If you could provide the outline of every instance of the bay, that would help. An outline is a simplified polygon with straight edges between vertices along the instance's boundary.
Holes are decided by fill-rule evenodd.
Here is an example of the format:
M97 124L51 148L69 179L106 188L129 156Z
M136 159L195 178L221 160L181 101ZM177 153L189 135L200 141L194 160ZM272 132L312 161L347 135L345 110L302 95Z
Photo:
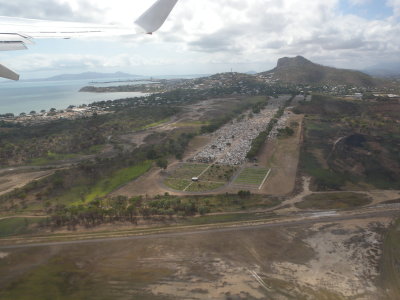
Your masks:
M137 92L109 93L92 93L78 92L82 87L87 85L102 86L133 84L139 84L146 81L127 81L130 79L118 79L122 81L111 83L92 83L97 80L95 79L56 81L31 81L9 82L11 81L0 82L0 114L9 113L19 114L23 112L28 113L33 110L38 111L44 109L47 111L52 108L60 109L64 109L71 105L77 106L83 104L89 104L98 101L114 100L135 97L144 96L148 94Z

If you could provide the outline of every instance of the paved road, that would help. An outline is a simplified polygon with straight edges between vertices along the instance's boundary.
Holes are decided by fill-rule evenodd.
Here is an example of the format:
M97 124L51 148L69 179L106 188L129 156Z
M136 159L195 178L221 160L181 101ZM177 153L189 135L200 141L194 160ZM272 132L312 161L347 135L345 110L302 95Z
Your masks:
M365 219L379 217L400 217L400 208L389 206L382 208L376 208L376 211L366 210L362 212L355 212L333 213L330 211L326 214L320 213L315 215L307 216L303 215L291 220L284 219L280 221L269 221L269 223L255 224L235 224L224 227L224 224L215 224L209 226L220 226L216 228L208 228L201 230L193 230L162 233L135 235L120 237L108 237L84 240L76 240L57 242L47 242L26 244L8 245L0 245L0 250L19 248L41 247L48 246L69 245L95 243L111 242L118 241L147 239L166 238L204 234L254 230L272 228L301 226L319 223L333 222L349 220Z

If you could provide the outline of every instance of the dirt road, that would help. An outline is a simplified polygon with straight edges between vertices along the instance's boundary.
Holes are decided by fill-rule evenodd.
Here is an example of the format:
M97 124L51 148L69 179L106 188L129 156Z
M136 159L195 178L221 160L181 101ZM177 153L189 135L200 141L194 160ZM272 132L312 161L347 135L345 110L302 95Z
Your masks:
M161 238L166 238L195 235L206 233L213 233L246 231L266 228L289 227L294 227L302 225L308 225L320 223L329 223L348 220L364 219L380 217L400 217L400 205L388 205L384 206L362 209L356 211L338 212L324 212L301 214L294 216L283 217L272 220L239 222L226 224L212 224L196 226L181 226L152 230L154 231L140 232L127 234L122 232L123 236L119 236L118 232L114 232L105 237L99 237L90 239L90 235L62 235L66 239L76 239L67 241L51 242L45 241L55 239L51 235L47 237L42 237L43 242L35 242L34 236L31 243L25 243L30 238L20 238L0 239L0 249L24 248L60 245L68 245L129 240Z

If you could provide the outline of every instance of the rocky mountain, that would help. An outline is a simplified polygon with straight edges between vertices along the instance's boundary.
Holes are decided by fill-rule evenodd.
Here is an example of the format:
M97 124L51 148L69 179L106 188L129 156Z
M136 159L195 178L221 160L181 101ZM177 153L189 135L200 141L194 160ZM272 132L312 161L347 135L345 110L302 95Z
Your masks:
M260 74L271 78L271 79L286 83L313 85L322 85L326 84L333 85L351 85L363 87L374 87L382 85L382 81L359 71L333 68L314 63L307 59L301 56L299 56L292 58L286 57L278 59L277 67L269 71Z

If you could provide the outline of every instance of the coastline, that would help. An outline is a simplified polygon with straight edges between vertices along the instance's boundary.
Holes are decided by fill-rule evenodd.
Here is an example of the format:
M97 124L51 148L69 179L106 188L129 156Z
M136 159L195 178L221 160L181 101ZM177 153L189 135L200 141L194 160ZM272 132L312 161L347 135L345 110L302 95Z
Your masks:
M40 112L42 110L48 111L52 108L59 110L64 110L71 105L76 106L88 105L95 102L137 97L147 96L149 93L135 92L122 92L88 93L78 92L82 87L88 84L88 80L82 81L78 81L73 81L51 82L48 81L36 82L25 82L5 84L0 85L0 93L3 95L0 99L0 114L12 113L16 115L23 113L29 114L32 111Z

